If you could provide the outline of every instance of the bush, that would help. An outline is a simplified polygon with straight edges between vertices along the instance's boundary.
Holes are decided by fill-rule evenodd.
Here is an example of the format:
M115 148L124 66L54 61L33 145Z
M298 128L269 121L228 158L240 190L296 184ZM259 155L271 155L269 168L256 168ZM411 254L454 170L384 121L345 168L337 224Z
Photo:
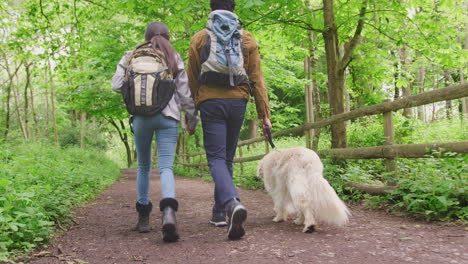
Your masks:
M403 212L417 218L428 220L459 221L468 221L468 186L468 155L455 155L448 152L449 157L441 159L432 158L413 160L400 160L398 166L400 169L400 178L397 189L388 195L380 197L372 197L367 204L380 207L384 206L387 207L392 211Z
M120 175L119 168L96 150L84 150L76 148L62 149L56 146L32 144L23 144L15 147L3 144L0 156L0 261L5 261L10 254L28 250L47 240L53 231L53 226L58 223L63 223L71 213L71 209L84 201L92 198L101 190L110 184Z

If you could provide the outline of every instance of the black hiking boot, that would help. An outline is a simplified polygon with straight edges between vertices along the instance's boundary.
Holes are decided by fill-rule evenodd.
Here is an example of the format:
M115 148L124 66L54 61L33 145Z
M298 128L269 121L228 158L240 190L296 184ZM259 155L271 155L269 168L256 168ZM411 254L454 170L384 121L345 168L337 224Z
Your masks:
M149 216L152 210L152 204L150 201L148 205L144 205L137 202L136 205L136 209L138 213L138 221L136 225L133 230L143 233L150 232L151 229L149 221Z
M212 217L209 223L217 227L223 227L227 225L226 218L226 214L224 210L220 211L216 210L216 206L213 206L212 213Z
M175 242L179 239L179 235L177 231L176 214L177 209L178 211L178 203L176 199L170 198L165 198L160 201L160 209L162 213L162 225L163 241L168 242Z
M236 240L240 238L245 235L244 224L247 217L247 211L245 207L241 204L237 198L234 198L227 202L225 207L229 218L228 223L228 238L232 240Z

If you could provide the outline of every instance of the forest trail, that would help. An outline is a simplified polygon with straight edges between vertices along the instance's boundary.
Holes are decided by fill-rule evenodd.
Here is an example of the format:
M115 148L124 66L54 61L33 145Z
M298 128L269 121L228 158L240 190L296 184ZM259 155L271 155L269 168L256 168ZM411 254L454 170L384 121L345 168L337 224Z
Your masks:
M151 223L153 230L149 233L138 233L130 230L136 222L137 216L134 206L136 195L135 187L136 169L123 169L122 178L107 189L95 200L83 207L77 209L74 218L76 222L69 230L56 236L48 248L35 251L28 263L172 263L253 263L257 264L290 263L386 263L390 264L407 263L439 264L444 263L468 263L468 246L465 229L462 225L447 223L428 223L391 215L379 210L368 210L363 207L350 205L352 216L348 225L344 229L319 224L317 232L309 234L301 233L302 227L294 225L291 221L280 223L272 223L273 214L271 198L263 191L239 190L242 201L248 210L245 237L238 241L228 241L226 228L216 228L207 223L211 215L213 183L178 177L176 179L176 194L179 201L178 223L181 240L176 243L163 243L160 228L160 213L157 207L160 199L159 177L153 172L150 196L155 206L151 215Z

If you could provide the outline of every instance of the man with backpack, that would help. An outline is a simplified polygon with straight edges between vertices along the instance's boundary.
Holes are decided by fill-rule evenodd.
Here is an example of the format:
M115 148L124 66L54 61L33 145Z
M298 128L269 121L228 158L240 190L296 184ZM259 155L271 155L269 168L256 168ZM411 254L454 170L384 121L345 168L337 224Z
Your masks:
M242 29L240 22L234 12L235 0L211 0L211 9L206 28L193 36L190 43L187 74L191 91L200 112L204 136L204 145L211 174L215 183L213 213L210 223L216 226L228 226L228 238L233 240L241 238L245 234L244 223L247 217L247 210L240 202L239 195L232 181L233 173L232 165L237 145L239 133L243 122L247 103L250 96L254 96L258 116L263 122L262 128L265 136L267 128L271 130L269 101L260 64L260 57L257 44L250 33ZM226 214L229 219L226 223Z

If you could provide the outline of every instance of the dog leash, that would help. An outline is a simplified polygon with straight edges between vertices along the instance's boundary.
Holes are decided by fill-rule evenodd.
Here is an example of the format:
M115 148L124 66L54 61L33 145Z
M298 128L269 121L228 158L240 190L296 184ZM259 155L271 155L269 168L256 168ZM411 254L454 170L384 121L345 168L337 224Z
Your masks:
M276 147L273 142L272 140L272 136L270 128L267 126L265 126L265 129L267 134L267 138L269 143L273 149L276 148Z

